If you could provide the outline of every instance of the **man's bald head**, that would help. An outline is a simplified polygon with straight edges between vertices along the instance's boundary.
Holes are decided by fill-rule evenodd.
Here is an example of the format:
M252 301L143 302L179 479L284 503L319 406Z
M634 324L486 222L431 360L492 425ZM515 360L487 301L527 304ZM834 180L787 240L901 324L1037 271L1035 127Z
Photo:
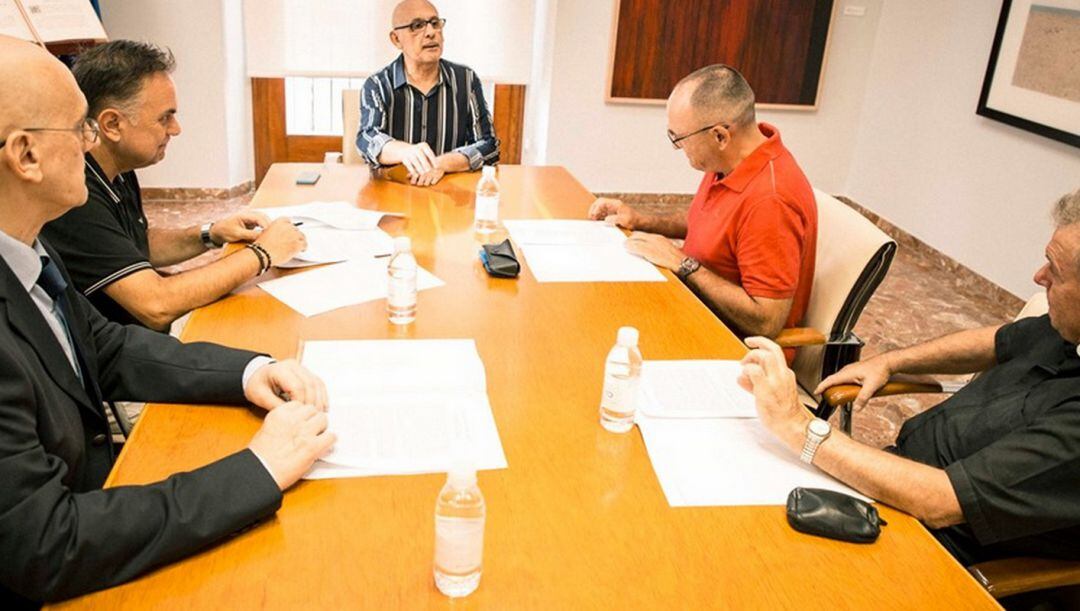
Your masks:
M0 35L0 140L13 129L49 125L72 108L72 104L85 104L73 77L68 69L52 55L37 45L18 39Z
M396 27L409 24L413 19L418 17L425 18L428 16L438 14L436 7L427 0L403 0L395 6L392 16L392 26Z
M672 106L682 106L691 110L698 119L704 122L713 121L723 121L740 126L753 125L756 121L754 108L755 100L754 92L738 70L722 64L714 64L700 69L683 78L675 87L672 93L670 102Z

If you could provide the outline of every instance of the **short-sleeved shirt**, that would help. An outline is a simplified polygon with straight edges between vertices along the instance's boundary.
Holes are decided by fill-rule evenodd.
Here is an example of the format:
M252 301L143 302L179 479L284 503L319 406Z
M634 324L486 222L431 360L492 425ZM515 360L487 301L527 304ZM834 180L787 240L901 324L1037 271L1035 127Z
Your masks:
M87 153L85 171L88 200L83 206L75 208L45 226L42 232L51 245L58 251L75 285L105 317L122 324L141 324L134 316L105 293L104 287L141 269L151 269L147 219L144 213L138 181L133 171L122 174L110 182L91 154Z
M472 170L499 162L500 142L495 133L480 79L471 68L440 59L437 83L425 95L408 83L403 55L399 58L365 81L361 93L360 123L357 136L357 148L371 168L380 168L378 159L386 143L396 140L412 143L426 142L437 156L449 152L458 152L466 157Z
M768 139L726 175L711 173L705 174L688 212L688 227L684 251L712 272L741 287L751 296L773 299L793 299L791 310L785 323L785 328L798 326L802 321L809 301L815 265L817 230L817 209L813 189L792 155L783 144L775 127L761 122L757 127Z
M1049 316L1021 320L1001 328L995 338L997 364L946 401L906 422L897 439L897 452L912 459L945 470L960 503L965 524L933 531L942 544L965 565L1016 554L1080 559L1080 360L1076 345L1064 340L1050 324Z

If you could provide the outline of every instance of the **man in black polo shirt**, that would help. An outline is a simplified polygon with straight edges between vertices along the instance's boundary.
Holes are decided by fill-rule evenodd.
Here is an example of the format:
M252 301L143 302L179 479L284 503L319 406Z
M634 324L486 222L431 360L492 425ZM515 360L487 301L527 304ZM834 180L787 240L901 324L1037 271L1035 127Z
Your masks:
M77 81L89 102L89 115L100 127L100 144L85 155L85 176L89 196L87 204L48 224L42 232L60 253L76 285L107 318L124 324L138 323L156 330L167 330L172 322L194 308L206 305L260 274L272 264L286 261L305 248L303 234L284 218L273 224L264 214L248 210L210 224L179 229L148 227L135 170L161 162L170 139L182 132L176 117L176 91L170 75L175 63L172 54L147 43L119 40L87 50L78 59L73 69ZM199 268L168 276L159 273L156 268L178 264L228 242L253 241L256 247L245 249Z
M783 353L774 343L762 338L750 338L751 353L744 359L743 385L755 393L761 422L804 459L862 492L920 518L950 552L966 565L1006 556L1027 555L1080 559L1080 314L1080 193L1080 189L1060 199L1053 214L1057 229L1045 250L1047 262L1035 275L1035 281L1046 289L1050 314L1000 326L958 332L917 346L885 353L847 367L822 382L816 392L840 384L862 385L855 407L863 405L893 374L982 373L973 382L939 405L907 421L890 451L874 450L830 429L797 402L793 374L786 368Z

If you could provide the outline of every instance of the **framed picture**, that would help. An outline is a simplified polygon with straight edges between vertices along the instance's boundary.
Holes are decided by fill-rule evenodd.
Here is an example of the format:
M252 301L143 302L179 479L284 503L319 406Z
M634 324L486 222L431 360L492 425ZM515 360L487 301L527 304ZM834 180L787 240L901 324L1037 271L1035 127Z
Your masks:
M978 105L977 114L1080 148L1080 60L1080 0L1004 0Z

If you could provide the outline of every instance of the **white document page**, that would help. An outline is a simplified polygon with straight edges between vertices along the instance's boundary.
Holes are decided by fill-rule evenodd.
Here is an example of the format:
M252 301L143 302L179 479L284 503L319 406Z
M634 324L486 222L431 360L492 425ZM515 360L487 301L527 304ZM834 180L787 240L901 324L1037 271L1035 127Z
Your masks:
M573 245L596 244L617 244L621 246L626 237L621 230L602 221L580 220L505 220L504 224L513 240L520 245Z
M801 462L797 456L784 446L756 419L684 419L643 417L639 414L637 421L657 477L669 503L673 507L690 506L784 505L791 490L797 487L823 488L848 494L865 500L869 499L812 466Z
M351 203L343 201L322 202L318 201L305 204L290 206L257 209L273 219L284 218L290 218L296 221L303 221L305 225L320 224L339 229L354 230L372 230L377 228L380 221L385 215L402 216L397 214L359 208Z
M741 369L741 362L733 360L675 360L669 361L645 361L642 368L638 407L645 415L662 418L757 418L754 396L740 387L737 382Z
M0 0L0 35L5 35L33 42L37 42L35 38L14 0Z
M306 225L297 228L306 236L307 248L292 259L276 267L285 268L296 268L351 260L390 256L393 251L393 238L380 229L370 230L345 230L318 224L310 226Z
M44 42L87 40L107 40L107 36L100 21L89 2L85 0L22 0L23 5L34 28Z
M309 479L440 472L445 472L455 460L464 459L478 469L500 469L507 465L486 393L486 375L473 340L365 340L357 341L315 341L304 344L302 363L325 380L329 395L328 428L338 436L336 445L305 477Z
M306 317L313 316L339 308L387 298L388 292L388 258L354 260L259 283L260 288ZM444 286L444 282L422 268L418 268L417 287L421 290Z
M540 282L661 282L666 279L652 263L625 251L626 237L620 230L601 221L575 220L507 220L503 222L511 237L521 250L534 277Z

